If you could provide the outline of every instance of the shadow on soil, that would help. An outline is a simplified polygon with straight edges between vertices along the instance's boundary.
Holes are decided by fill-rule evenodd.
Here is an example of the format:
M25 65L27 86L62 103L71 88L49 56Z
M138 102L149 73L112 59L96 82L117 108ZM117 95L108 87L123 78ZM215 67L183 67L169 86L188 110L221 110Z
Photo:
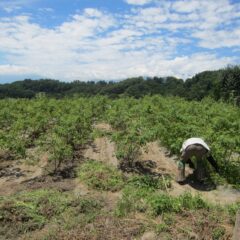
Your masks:
M160 173L156 171L155 170L157 166L156 162L152 160L142 160L140 161L135 161L131 164L124 162L120 163L119 168L124 172L126 172L131 173L129 172L135 173L148 175L157 176L166 175L166 176L170 174L164 173Z
M211 191L216 189L216 185L214 183L210 182L201 182L196 180L194 173L191 174L190 174L186 177L185 181L181 183L181 185L185 185L187 184L193 188L199 191Z

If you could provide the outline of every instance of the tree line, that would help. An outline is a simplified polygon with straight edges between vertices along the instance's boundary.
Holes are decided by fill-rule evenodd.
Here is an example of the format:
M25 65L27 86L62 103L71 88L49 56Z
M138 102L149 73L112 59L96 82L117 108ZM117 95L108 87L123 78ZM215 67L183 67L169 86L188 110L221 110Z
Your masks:
M240 105L240 66L229 66L229 67L213 71L205 71L197 74L191 78L186 79L186 81L175 77L154 77L142 78L144 77L129 78L119 82L109 81L96 81L82 82L78 80L71 82L63 82L58 80L46 79L35 80L27 79L7 84L0 84L0 98L33 98L38 95L43 94L52 97L60 98L68 96L84 96L105 95L114 98L122 96L130 96L138 98L149 95L159 94L165 96L179 96L189 100L201 100L206 97L210 97L216 100L222 100Z

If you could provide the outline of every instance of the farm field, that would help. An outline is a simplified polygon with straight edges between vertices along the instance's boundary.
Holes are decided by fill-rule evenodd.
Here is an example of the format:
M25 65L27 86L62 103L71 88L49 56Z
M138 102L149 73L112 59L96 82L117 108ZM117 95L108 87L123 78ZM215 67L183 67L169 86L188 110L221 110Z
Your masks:
M207 99L200 102L187 101L177 97L146 96L140 99L126 98L111 99L101 96L86 98L75 97L59 99L49 98L40 95L34 99L0 99L0 239L170 239L231 239L236 213L240 206L240 109L228 104ZM220 174L215 173L208 165L209 175L202 186L191 181L192 169L186 168L190 180L188 184L180 185L175 181L179 151L184 140L194 136L204 138L211 148L212 153L220 167Z

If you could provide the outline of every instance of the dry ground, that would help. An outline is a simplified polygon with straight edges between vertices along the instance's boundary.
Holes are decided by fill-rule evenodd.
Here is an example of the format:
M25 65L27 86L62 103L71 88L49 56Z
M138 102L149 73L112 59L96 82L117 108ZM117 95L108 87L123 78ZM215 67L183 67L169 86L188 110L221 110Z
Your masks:
M170 235L158 236L152 230L148 230L145 217L140 214L135 214L126 219L118 219L112 215L117 203L121 196L121 191L117 192L101 192L92 190L75 178L64 178L54 179L43 174L48 162L48 154L42 154L39 158L39 162L35 165L29 165L20 160L20 161L5 160L0 163L0 195L10 195L22 190L49 187L50 188L56 188L62 191L71 191L77 196L89 196L98 199L102 199L105 204L104 209L106 215L102 215L97 218L94 223L88 224L83 228L75 228L70 231L64 232L56 226L52 225L46 226L43 229L30 234L25 235L20 239L48 239L43 237L50 231L55 231L55 238L50 239L139 239L143 240L166 239L173 239ZM152 142L142 149L138 161L152 163L151 167L153 171L160 174L169 175L174 179L177 173L176 156L169 156L167 150L156 142ZM226 204L232 203L240 200L240 192L225 186L221 186L214 190L208 191L204 191L188 184L184 185L180 185L173 180L169 194L176 196L188 191L194 194L201 194L203 198L213 203ZM116 155L116 145L106 137L99 137L86 147L82 156L83 160L91 159L104 162L117 168L118 162ZM190 220L192 225L197 220L197 216L189 215L186 212L186 216L178 220L182 223L183 230L185 228L184 224L188 225ZM98 130L110 132L113 131L108 124L102 123L95 126ZM193 232L188 232L189 239L212 239L206 235L203 238ZM176 233L175 239L184 239L183 236L186 236L186 232L182 234ZM162 220L157 218L152 222L161 224ZM231 235L232 228L229 228L227 236ZM187 174L191 174L191 169L186 169Z

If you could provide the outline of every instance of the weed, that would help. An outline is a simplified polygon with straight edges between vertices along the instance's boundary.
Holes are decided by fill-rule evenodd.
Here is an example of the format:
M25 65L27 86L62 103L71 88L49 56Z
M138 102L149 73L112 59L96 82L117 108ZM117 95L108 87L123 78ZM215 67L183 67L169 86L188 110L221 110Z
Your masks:
M157 224L155 230L157 234L161 233L162 232L167 232L169 230L169 226L168 228L167 224L163 223L159 224Z
M163 192L157 192L152 188L140 187L137 188L133 186L131 181L130 184L123 189L123 194L121 200L118 202L116 212L118 216L124 216L131 212L137 211L140 212L147 212L151 215L156 216L161 214L175 212L177 213L183 211L184 209L189 210L189 209L193 210L200 209L208 209L210 208L209 204L202 200L200 196L193 196L189 193L186 193L178 197L174 197L167 194Z
M234 203L230 205L228 205L227 209L229 213L231 216L235 216L238 210L240 210L240 201L235 203Z
M123 177L120 171L117 170L110 166L103 164L105 163L94 161L93 159L82 164L80 168L79 167L78 175L79 179L85 183L90 187L94 189L109 191L115 191L119 190L123 187L124 183Z
M159 177L154 177L150 175L144 175L142 176L134 176L128 180L128 185L139 188L145 188L158 189L165 190L167 185L168 188L172 187L171 186L171 180L166 178L164 183L162 178L161 180Z
M88 198L76 198L71 204L72 207L74 207L75 214L84 213L91 213L93 211L102 207L102 204L98 201L94 199Z
M164 223L165 223L169 226L174 224L175 222L174 216L175 215L166 213L164 214L163 215L163 219Z
M150 211L152 215L159 215L166 212L180 212L181 208L181 204L178 198L174 198L169 195L165 194L155 194L148 198L148 202L150 207Z
M218 227L214 228L216 229L213 229L212 235L212 239L214 240L218 240L222 239L223 235L224 237L225 232L225 228L221 226Z
M207 209L209 208L209 204L203 200L200 196L201 195L192 196L190 192L189 194L188 192L179 197L180 203L181 201L181 206L186 209L193 209L191 210L200 209Z
M229 213L230 219L230 221L233 225L235 222L236 214L240 209L240 201L236 203L234 203L232 204L227 206L227 212Z
M100 201L90 198L81 197L81 198L74 199L71 203L68 209L57 219L57 223L66 230L69 230L74 228L75 226L80 225L84 226L87 224L92 222L98 214L100 210L102 207L102 203L100 203Z
M0 233L8 235L21 233L41 228L49 219L58 215L65 210L68 205L69 201L69 197L65 194L57 191L49 190L42 189L29 192L24 192L7 198L3 196L0 200L0 223L4 225L4 228L0 230L0 231L6 231Z

